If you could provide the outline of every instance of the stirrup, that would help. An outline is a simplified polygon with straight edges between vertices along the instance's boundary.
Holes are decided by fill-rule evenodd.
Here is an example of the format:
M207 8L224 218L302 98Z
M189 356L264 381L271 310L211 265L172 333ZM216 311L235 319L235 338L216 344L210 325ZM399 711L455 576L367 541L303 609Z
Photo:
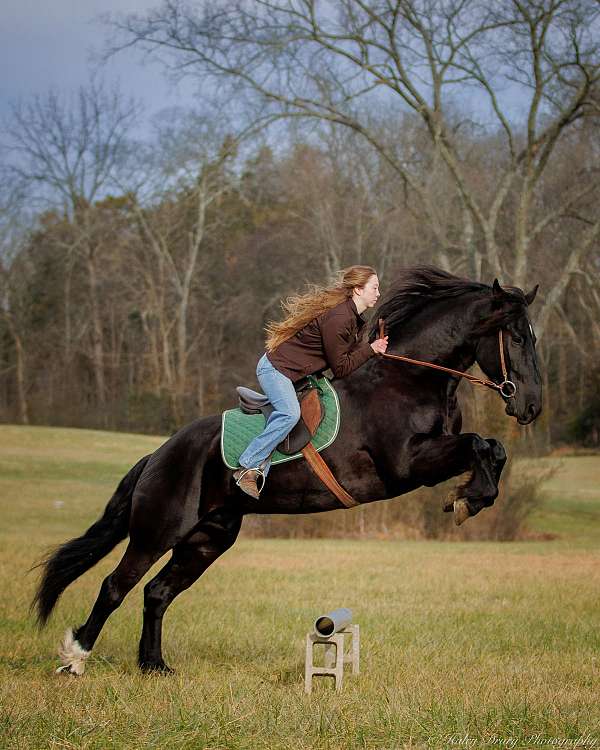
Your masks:
M266 479L263 470L258 467L247 467L249 468L240 467L237 471L241 470L239 477L234 481L238 487L243 478L247 472L251 471L255 471L257 474L257 480L259 475L261 479L261 485L259 489L257 482L257 491L260 495L264 486Z

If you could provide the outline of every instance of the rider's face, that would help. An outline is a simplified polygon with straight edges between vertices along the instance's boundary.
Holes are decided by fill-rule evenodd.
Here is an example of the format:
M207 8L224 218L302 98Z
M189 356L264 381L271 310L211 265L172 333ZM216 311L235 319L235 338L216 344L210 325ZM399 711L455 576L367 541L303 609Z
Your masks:
M379 288L379 281L377 275L373 274L369 278L365 285L361 288L356 287L356 292L362 300L366 308L374 307L380 295Z

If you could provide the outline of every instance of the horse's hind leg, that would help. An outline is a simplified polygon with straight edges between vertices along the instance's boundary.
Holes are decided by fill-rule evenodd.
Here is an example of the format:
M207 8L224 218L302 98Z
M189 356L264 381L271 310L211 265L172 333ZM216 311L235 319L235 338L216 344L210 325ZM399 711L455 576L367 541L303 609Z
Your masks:
M172 671L165 663L162 656L161 638L163 617L168 607L177 595L192 585L215 560L233 544L240 530L242 517L237 510L220 508L213 511L203 518L192 534L174 547L172 557L165 567L146 586L144 592L144 605L143 626L139 649L139 665L142 670L168 672Z
M107 619L120 605L126 595L143 576L160 556L160 553L143 553L137 550L130 542L120 562L113 572L106 577L101 586L99 594L87 621L73 632L67 631L59 652L63 666L59 669L78 675L83 674L85 662Z

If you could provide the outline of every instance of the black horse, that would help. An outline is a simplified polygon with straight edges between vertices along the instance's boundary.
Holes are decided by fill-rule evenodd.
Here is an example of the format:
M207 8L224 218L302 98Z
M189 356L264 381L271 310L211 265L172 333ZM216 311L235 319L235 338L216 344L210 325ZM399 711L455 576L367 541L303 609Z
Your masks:
M67 634L60 651L65 670L78 675L106 620L145 573L164 553L173 550L169 561L144 589L143 627L139 649L139 666L144 670L170 671L161 655L162 616L175 597L190 586L236 539L245 513L311 513L341 508L341 503L321 483L302 459L274 466L258 502L238 490L220 455L220 415L199 418L180 430L153 453L141 459L121 481L103 514L81 537L66 542L43 562L44 572L34 601L40 623L44 625L63 590L129 535L129 543L119 564L104 581L87 622ZM374 357L348 377L335 381L342 415L338 438L321 454L342 486L360 503L395 497L424 485L431 486L466 472L469 477L454 495L463 498L460 512L473 515L494 502L506 456L502 443L471 433L460 434L461 416L456 394L459 378L428 368ZM385 318L390 351L465 371L476 361L490 380L502 381L498 331L502 328L508 377L517 386L514 397L506 398L506 412L523 425L532 422L541 411L541 380L536 359L535 338L527 313L538 287L530 293L465 280L426 265L403 271L384 297L375 317ZM372 341L376 336L376 322L369 333Z

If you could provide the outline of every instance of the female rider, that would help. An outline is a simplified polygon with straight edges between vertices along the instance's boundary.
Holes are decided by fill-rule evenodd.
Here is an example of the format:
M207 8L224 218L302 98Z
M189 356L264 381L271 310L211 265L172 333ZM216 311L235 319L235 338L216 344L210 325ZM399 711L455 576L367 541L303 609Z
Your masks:
M239 458L240 467L233 475L237 485L250 496L258 498L271 465L271 455L279 443L285 438L300 419L300 407L294 386L295 381L330 367L335 377L345 377L377 353L385 353L387 346L387 336L369 343L360 339L365 322L362 313L375 305L379 296L379 281L375 270L369 266L355 265L341 271L338 283L329 287L314 286L305 294L289 298L282 304L288 316L280 323L271 322L267 326L266 352L259 361L256 370L258 381L274 407L262 433L254 438ZM257 485L259 475L262 479L260 490Z

